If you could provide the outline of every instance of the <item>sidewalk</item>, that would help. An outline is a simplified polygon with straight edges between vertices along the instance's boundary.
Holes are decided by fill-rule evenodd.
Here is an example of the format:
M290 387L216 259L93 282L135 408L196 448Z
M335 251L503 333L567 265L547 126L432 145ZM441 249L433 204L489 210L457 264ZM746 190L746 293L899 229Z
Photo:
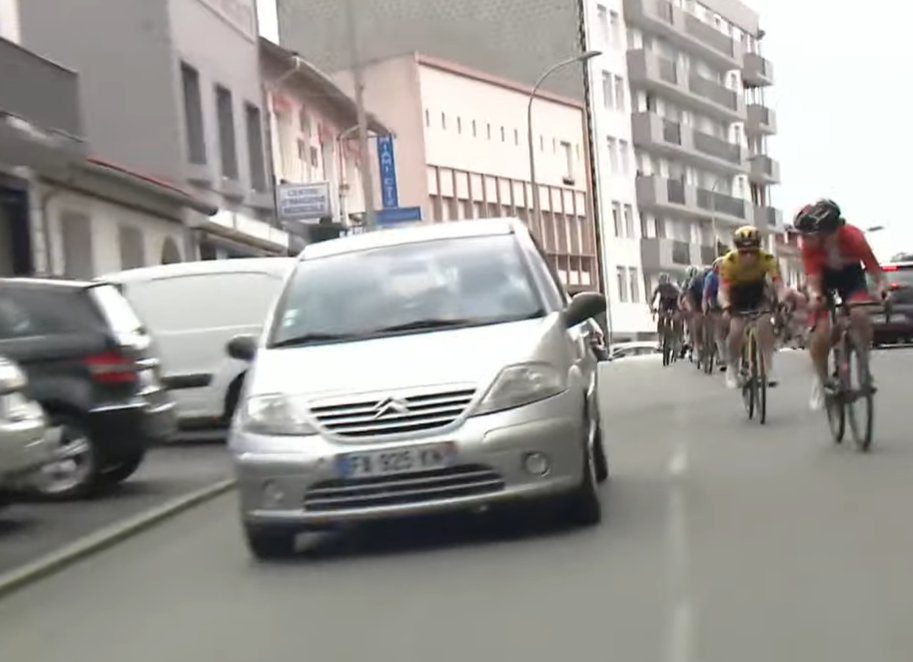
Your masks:
M230 477L231 473L229 458L222 444L158 447L150 452L141 468L119 488L110 493L90 500L59 503L15 503L0 511L0 575L58 549L98 530L162 505L171 500Z

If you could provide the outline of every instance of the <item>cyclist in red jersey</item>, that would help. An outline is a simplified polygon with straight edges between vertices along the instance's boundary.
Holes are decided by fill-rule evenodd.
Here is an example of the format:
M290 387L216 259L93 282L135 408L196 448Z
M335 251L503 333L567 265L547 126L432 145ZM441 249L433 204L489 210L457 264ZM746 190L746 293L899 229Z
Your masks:
M828 387L827 360L831 345L831 331L827 311L827 298L836 291L844 302L869 301L870 297L865 275L866 270L877 283L879 294L883 298L886 292L882 270L862 230L846 223L838 206L832 200L821 200L800 210L795 219L795 227L802 235L801 255L809 289L809 324L813 328L808 349L816 371L810 402L811 409L823 408L824 393L822 389ZM871 344L872 326L868 313L861 307L850 312L851 327L865 346Z

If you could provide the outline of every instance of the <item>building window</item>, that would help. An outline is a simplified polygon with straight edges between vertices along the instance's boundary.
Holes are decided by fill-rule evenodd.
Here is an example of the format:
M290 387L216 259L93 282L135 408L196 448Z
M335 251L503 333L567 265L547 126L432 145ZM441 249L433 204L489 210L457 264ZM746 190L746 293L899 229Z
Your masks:
M621 171L625 174L629 174L629 143L624 140L619 140L619 147L621 167Z
M621 214L621 206L619 202L612 202L612 211L614 231L616 237L623 237L623 230Z
M476 120L472 120L471 124L472 134L473 137L477 137L477 124Z
M513 132L514 134L514 142L515 146L520 144L519 143L519 133L518 129L515 128Z
M614 76L615 96L615 106L617 110L625 110L625 92L624 87L625 87L623 78L619 76Z
M609 21L607 8L603 5L597 5L597 14L600 31L603 43L607 45L610 41Z
M246 104L245 112L251 183L252 190L261 192L267 190L261 124L261 116L260 109L252 104Z
M500 132L501 140L502 142L506 142L506 131L504 126L500 126Z
M624 207L624 212L625 230L627 238L634 238L635 236L633 214L633 210L631 205L627 204Z
M142 233L140 229L132 226L120 225L118 228L118 235L121 264L121 269L128 269L141 267L145 266L144 246Z
M572 147L570 143L562 141L561 144L562 149L565 155L566 169L565 180L568 182L574 182L574 156Z
M540 134L540 151L544 151L544 136Z
M223 86L216 86L216 104L219 132L221 159L222 175L228 179L238 179L238 169L236 147L232 96L230 91Z
M618 159L617 142L616 138L609 136L607 139L607 144L609 155L611 170L614 174L618 172Z
M641 299L638 274L637 269L633 267L628 267L628 273L630 282L631 300L634 303L640 303Z
M170 264L182 262L180 251L176 242L172 237L168 237L163 241L161 260L161 264Z
M201 90L198 72L185 63L181 63L181 67L185 121L188 155L190 162L196 164L206 164L206 158L205 137L202 110Z
M311 146L309 150L310 162L311 167L315 169L319 167L319 153L317 147Z
M82 280L89 280L95 277L93 233L91 218L80 211L63 210L60 215L60 225L62 237L64 260L64 275L70 278Z
M430 127L430 113L428 109L427 108L424 112L425 116L425 123L426 127Z
M297 152L299 161L301 165L301 172L304 173L308 164L309 159L308 152L308 148L307 143L303 140L299 139L297 142Z
M487 123L486 129L487 139L491 141L492 136L491 129L491 124Z
M619 14L615 11L611 11L610 14L611 41L614 48L619 49L621 48L621 27Z
M442 129L446 130L447 126L446 115L443 111L441 114L441 123Z
M628 302L628 291L626 273L626 267L616 267L617 273L617 282L619 298L620 302L624 303Z
M612 75L606 71L602 71L602 81L604 105L606 109L611 109L613 105Z
M456 119L456 123L457 131L458 134L462 134L462 122L461 117L458 116Z

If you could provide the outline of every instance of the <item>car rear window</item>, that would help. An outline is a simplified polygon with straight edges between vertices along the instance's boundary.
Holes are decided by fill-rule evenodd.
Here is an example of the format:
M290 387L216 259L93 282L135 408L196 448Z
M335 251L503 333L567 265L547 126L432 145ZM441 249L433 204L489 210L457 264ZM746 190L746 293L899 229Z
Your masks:
M118 335L132 334L141 331L142 325L129 303L113 285L102 285L91 288L90 292L92 297L106 319L111 329Z
M64 287L57 288L23 287L7 284L0 288L0 338L5 339L105 331L105 322L94 308L84 289Z

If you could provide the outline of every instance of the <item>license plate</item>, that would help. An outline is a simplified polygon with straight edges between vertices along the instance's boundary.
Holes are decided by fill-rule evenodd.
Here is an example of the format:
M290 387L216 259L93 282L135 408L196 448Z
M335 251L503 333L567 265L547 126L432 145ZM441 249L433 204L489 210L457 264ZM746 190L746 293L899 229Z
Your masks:
M439 444L356 453L351 453L337 456L336 461L339 475L344 478L360 478L403 474L445 468L452 464L456 456L455 443Z

